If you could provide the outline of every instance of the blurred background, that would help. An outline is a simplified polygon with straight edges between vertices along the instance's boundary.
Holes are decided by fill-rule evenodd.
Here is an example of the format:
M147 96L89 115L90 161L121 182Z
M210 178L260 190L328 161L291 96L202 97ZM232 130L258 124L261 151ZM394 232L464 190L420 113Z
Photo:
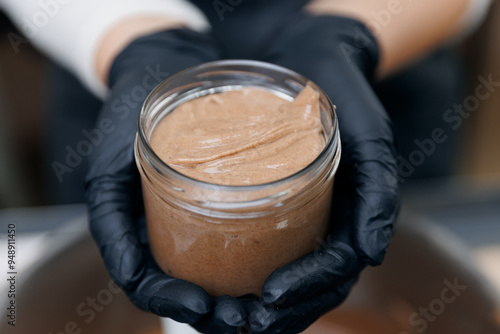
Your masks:
M432 232L436 226L446 237L433 242L446 243L453 239L452 245L446 251L467 259L467 268L480 278L471 282L487 287L487 293L500 294L500 87L491 86L491 95L485 100L477 99L476 88L489 79L500 83L500 4L494 2L487 18L473 34L458 42L451 42L404 71L377 84L375 88L394 121L400 149L400 180L403 191L403 217L416 226L425 223ZM58 239L74 240L67 235L85 235L84 177L86 168L85 156L61 173L61 165L69 166L66 160L69 152L76 149L79 142L86 139L85 132L93 129L100 102L87 92L72 76L42 55L18 32L5 16L0 15L0 225L0 236L4 240L6 224L16 222L20 235L25 235L24 268L34 267L35 259L28 259L28 254L50 249L40 243L28 244L26 240L48 232L52 234L62 233ZM451 121L445 118L451 114L448 110L465 104L472 110ZM491 318L500 323L500 305L493 302ZM432 141L435 130L441 131L447 139L442 142ZM425 279L443 282L443 273ZM437 328L436 333L462 333ZM472 332L464 330L463 333L498 333L489 330ZM94 261L100 261L94 249ZM75 303L84 297L75 296ZM459 260L455 266L465 266ZM131 326L122 330L132 332ZM387 275L395 272L387 269ZM408 333L416 329L410 326ZM85 247L93 247L89 242ZM75 256L83 256L76 251Z
M64 163L67 153L66 146L76 149L77 142L84 139L83 130L92 131L95 114L99 108L99 102L86 92L74 78L42 55L13 27L6 16L0 16L1 38L0 43L0 153L2 160L0 167L0 208L7 208L83 202L81 182L85 171L85 161L64 174L61 182L51 163L58 162ZM377 87L380 96L389 109L400 110L393 115L399 135L406 133L405 138L399 138L402 158L407 161L413 149L418 148L412 139L428 139L432 129L451 125L443 123L443 114L456 103L461 105L469 94L474 96L479 76L500 81L500 31L499 27L500 7L494 2L488 18L476 32L456 46L439 50L425 61L425 66L419 64L399 75L388 79ZM481 102L478 109L470 113L470 117L464 118L459 128L453 131L452 139L437 147L437 151L425 159L424 164L416 167L409 180L442 177L456 177L465 179L474 187L492 187L500 185L500 155L498 149L500 142L500 132L497 128L500 123L500 92L496 91L487 99ZM424 115L415 123L416 116L412 114ZM429 87L423 94L420 86ZM395 101L399 95L405 97Z

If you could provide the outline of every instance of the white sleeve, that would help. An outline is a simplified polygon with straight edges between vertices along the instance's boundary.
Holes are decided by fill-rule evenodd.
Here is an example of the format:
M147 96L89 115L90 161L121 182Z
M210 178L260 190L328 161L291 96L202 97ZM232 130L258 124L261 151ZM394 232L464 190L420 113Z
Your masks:
M108 89L99 79L95 70L94 57L100 40L108 29L118 22L128 17L140 15L150 15L180 18L191 28L200 31L209 29L208 21L203 14L197 7L185 0L0 0L0 6L30 41L49 56L76 75L85 85L89 89L102 99Z
M488 12L490 6L491 0L469 0L469 5L467 10L464 14L461 19L458 23L459 29L459 34L458 38L466 36L478 27L482 22L486 16Z

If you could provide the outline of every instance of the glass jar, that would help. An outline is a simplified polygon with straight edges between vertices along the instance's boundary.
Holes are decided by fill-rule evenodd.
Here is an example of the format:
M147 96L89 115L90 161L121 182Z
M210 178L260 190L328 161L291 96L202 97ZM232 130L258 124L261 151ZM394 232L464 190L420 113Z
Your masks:
M224 295L239 296L247 294L260 295L261 288L267 276L277 268L297 259L316 248L328 230L333 180L340 158L341 148L335 108L325 94L305 77L285 68L262 62L243 60L226 60L208 63L193 67L170 77L153 90L145 102L140 115L135 150L136 161L141 177L150 247L154 257L161 269L168 275L189 281L201 286L214 296ZM194 98L249 86L263 88L290 102L308 84L320 93L319 100L323 132L326 144L322 152L311 164L291 176L265 184L238 186L215 185L190 178L167 166L151 148L149 142L157 124L179 105Z

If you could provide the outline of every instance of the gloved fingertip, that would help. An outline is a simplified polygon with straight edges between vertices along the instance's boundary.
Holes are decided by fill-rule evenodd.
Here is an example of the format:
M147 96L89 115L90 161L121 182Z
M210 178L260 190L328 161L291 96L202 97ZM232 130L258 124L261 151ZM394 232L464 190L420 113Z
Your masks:
M274 289L268 289L264 288L261 295L262 301L266 304L271 304L276 302L282 298L282 290Z
M142 251L137 240L125 234L120 240L119 242L115 242L112 246L106 245L101 245L101 255L108 273L115 283L123 290L128 293L135 290L141 279L145 274L147 268L144 264L144 259Z
M357 241L352 244L361 261L372 266L380 265L383 261L386 253L386 250L390 243L393 232L393 223L396 215L392 214L389 218L379 214L380 215L373 215L370 219L366 219L372 223L367 226L372 226L371 229L366 228L360 229L356 229L355 234L355 239Z
M223 319L226 324L233 327L240 327L245 325L246 323L246 318L242 316L242 314L241 313L234 310L232 310L232 311L226 314Z
M270 326L273 323L277 320L275 316L277 316L272 312L274 311L261 306L249 314L248 320L252 333L267 333Z
M241 303L237 299L228 296L224 296L220 297L219 301L215 307L215 313L228 325L232 327L240 327L246 324L247 313L245 309Z
M210 312L212 306L210 298L207 292L200 287L194 284L185 281L177 280L176 282L167 284L158 290L156 294L151 299L149 303L149 307L152 312L160 316L169 317L179 322L186 323L191 323L199 321L205 315Z

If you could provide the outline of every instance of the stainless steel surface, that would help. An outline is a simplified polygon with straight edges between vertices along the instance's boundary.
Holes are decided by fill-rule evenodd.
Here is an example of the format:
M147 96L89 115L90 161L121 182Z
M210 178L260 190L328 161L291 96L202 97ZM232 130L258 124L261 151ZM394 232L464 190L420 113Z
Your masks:
M403 213L396 234L388 252L386 260L382 266L366 269L349 299L328 318L334 320L336 314L346 318L350 315L358 318L360 323L367 319L363 314L382 317L393 324L394 334L418 333L423 327L423 320L426 327L423 333L434 334L500 334L500 299L496 292L478 271L468 251L446 232L433 225L414 218L409 213ZM42 334L77 333L80 328L82 333L118 333L122 334L159 333L159 322L157 317L138 310L130 303L122 292L116 293L104 268L96 248L87 233L83 232L69 243L64 243L19 283L17 303L17 326L13 328L7 325L3 314L0 326L0 333ZM448 301L454 296L448 285L456 281L461 286L466 286L466 290L458 290L453 302L444 302L443 297ZM322 319L324 333L340 334L328 319ZM374 327L370 332L355 331L350 333L378 333ZM427 317L417 315L427 308ZM316 328L315 333L321 332Z
M96 247L88 234L84 233L73 237L73 242L69 245L62 244L53 256L43 259L43 263L17 286L18 295L17 302L17 324L15 328L7 325L5 320L0 325L0 333L24 333L28 334L41 333L46 334L75 333L96 333L131 334L148 333L149 329L159 328L159 321L157 317L138 310L128 300L123 292L118 292L106 272ZM6 319L5 314L1 319Z

